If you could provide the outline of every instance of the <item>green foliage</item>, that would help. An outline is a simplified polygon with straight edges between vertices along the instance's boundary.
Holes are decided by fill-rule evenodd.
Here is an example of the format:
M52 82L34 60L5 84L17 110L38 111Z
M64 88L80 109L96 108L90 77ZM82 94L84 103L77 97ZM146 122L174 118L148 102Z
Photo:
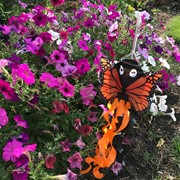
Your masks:
M180 43L180 32L179 34L180 30L180 16L176 16L172 18L171 18L167 24L166 29L166 35L169 36L173 37L174 40L178 43Z

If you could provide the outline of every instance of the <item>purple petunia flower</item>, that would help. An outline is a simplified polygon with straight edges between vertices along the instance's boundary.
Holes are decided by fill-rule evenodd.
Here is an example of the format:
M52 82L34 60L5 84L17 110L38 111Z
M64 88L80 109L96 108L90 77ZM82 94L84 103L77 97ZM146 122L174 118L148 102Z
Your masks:
M28 129L27 121L22 119L21 115L16 115L16 117L15 115L13 119L17 122L17 126L24 127L22 128Z
M112 167L111 169L117 176L118 174L118 173L121 169L122 171L122 164L121 164L117 162L115 162Z
M90 112L90 113L87 117L88 120L94 123L95 121L96 123L98 119L97 116L97 112Z
M58 87L59 84L57 80L52 74L45 72L41 74L43 75L40 76L40 82L43 82L47 84L47 86L49 86L51 88Z
M1 130L2 126L5 126L7 124L9 120L5 109L1 108L0 109L0 128Z
M89 48L86 43L86 41L80 39L79 41L78 39L78 47L82 49L84 50L82 51L88 51L89 49Z
M63 149L63 152L70 152L70 148L72 145L73 144L69 142L69 139L65 139L67 140L60 142L61 145Z
M160 53L158 54L162 54L163 50L164 49L160 46L155 46L154 48L155 52Z
M94 25L94 21L93 23L92 19L86 19L88 20L84 21L84 26L87 28L92 28Z
M83 58L79 60L75 63L75 65L77 68L77 73L79 73L81 75L85 74L86 72L90 70L90 65L88 61L88 59L84 58Z
M68 161L70 164L71 169L76 168L82 169L81 168L81 163L83 160L81 157L79 152L76 152L76 153L72 155L72 156L68 158Z
M63 77L66 77L71 75L77 71L77 70L76 66L74 66L66 65L61 71ZM56 67L57 67L57 66L56 65Z

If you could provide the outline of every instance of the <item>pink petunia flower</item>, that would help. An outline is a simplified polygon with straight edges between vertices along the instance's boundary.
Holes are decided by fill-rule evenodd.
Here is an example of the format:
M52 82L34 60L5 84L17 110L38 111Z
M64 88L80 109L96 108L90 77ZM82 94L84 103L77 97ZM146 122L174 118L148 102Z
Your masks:
M28 7L26 6L28 5L24 3L20 0L18 0L18 3L24 8Z
M15 162L17 158L19 158L22 154L24 150L22 146L23 146L23 144L15 139L13 139L12 142L8 142L3 149L3 153L2 155L4 160L7 161L12 160L10 161Z
M83 58L79 60L75 63L75 65L77 68L77 73L79 73L81 75L85 74L86 72L90 70L90 65L88 61L88 59L84 58Z
M51 154L47 156L45 160L45 164L47 169L54 169L54 164L56 161L56 156L53 154Z
M16 115L16 117L15 115L13 119L17 122L17 126L24 127L22 128L28 129L27 121L22 119L21 115Z
M70 152L70 148L72 145L73 144L69 142L69 139L65 139L67 140L60 142L61 145L63 149L63 152Z
M67 179L70 180L77 180L78 179L78 175L74 173L70 170L68 169L67 175Z
M9 61L5 59L0 59L0 73L4 72L2 71L2 67L3 68L8 65L8 63Z
M64 95L62 96L69 97L73 97L74 95L74 93L75 87L66 80L65 82L64 80L63 86L62 84L59 88L59 91Z
M86 41L80 39L79 41L78 39L78 47L82 49L84 51L88 51L89 50L89 46L88 48Z
M59 50L54 50L50 56L50 57L54 63L62 63L66 64L67 60L66 61L65 56L62 52L61 54Z
M77 146L81 149L83 149L85 147L85 143L82 141L82 137L81 137L75 142L76 146Z
M80 90L80 94L82 98L83 102L83 104L88 105L86 106L90 105L90 104L96 95L97 94L94 90L94 86L91 84L88 85L88 86L81 89Z
M82 169L81 168L81 162L83 161L82 157L81 157L79 152L76 152L76 153L72 155L72 156L68 158L68 161L70 164L71 169L76 168Z
M8 122L9 121L6 110L2 108L0 108L0 128L1 130L2 126L5 126Z
M40 76L40 82L43 82L47 84L47 86L49 86L51 88L58 87L59 84L57 80L52 74L45 72L41 74L43 75Z

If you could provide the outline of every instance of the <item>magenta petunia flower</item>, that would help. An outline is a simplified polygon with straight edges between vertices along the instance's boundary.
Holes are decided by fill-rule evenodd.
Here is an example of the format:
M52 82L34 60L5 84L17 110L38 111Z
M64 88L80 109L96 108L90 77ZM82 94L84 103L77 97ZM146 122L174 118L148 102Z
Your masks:
M20 64L16 70L17 75L16 73L16 75L21 79L24 80L24 81L26 84L31 85L35 83L35 77L33 73L31 71L28 65L29 64Z
M118 174L118 173L121 169L122 171L122 164L121 164L117 162L115 162L112 167L111 169L117 176Z
M8 142L3 149L3 153L2 156L5 161L7 161L12 160L10 161L15 162L17 158L19 158L22 154L24 150L22 146L23 146L23 144L15 139L13 139L12 142Z
M60 6L64 4L64 0L51 0L52 5L55 6Z
M83 104L87 105L91 105L90 104L96 95L97 94L94 90L94 86L91 84L88 85L88 86L81 89L80 90L80 94L82 98L83 102Z
M88 59L84 58L83 58L79 60L75 63L75 65L77 68L77 73L79 73L81 75L85 74L86 72L90 70L90 65L88 61Z
M62 85L59 87L59 91L64 95L62 96L69 97L73 97L74 95L74 93L75 87L67 81L64 81Z
M15 170L12 171L13 176L13 180L27 180L28 178L28 171L30 170L25 170L29 168L24 168L20 167L19 169Z
M42 39L44 43L49 42L52 40L52 35L50 33L46 32L41 32L39 35L40 38Z
M8 122L9 121L6 110L2 108L0 108L0 128L1 130L2 126L5 126Z
M69 142L69 139L65 139L67 140L60 142L61 146L62 146L63 152L70 152L70 148L72 145L73 144Z
M24 154L20 156L14 163L16 166L16 167L20 167L25 165L29 163L29 161L28 157Z
M84 26L87 28L92 28L94 25L94 21L91 19L86 19L88 20L84 21Z
M5 80L0 79L0 91L4 96L7 100L13 100L13 99L15 95L14 91L10 86L9 82L3 81Z
M0 25L0 30L2 33L3 34L8 35L11 31L12 26L2 25Z
M95 121L96 123L98 119L97 116L97 112L90 112L90 113L87 117L88 120L94 123Z
M37 26L45 26L47 22L47 16L45 15L40 11L38 11L36 15L32 18Z
M51 88L58 87L59 85L58 81L57 80L52 74L46 72L42 73L42 75L40 77L40 82L43 82L47 84L47 86L49 86Z
M27 121L22 119L21 115L16 115L16 117L15 115L13 119L17 122L17 126L22 127L26 129L28 129Z
M68 60L65 59L65 55L62 53L59 52L61 51L56 50L54 50L50 56L50 57L54 63L61 63Z
M68 158L68 161L70 164L71 169L76 168L82 169L81 168L81 163L83 160L81 157L79 152L76 152L76 153L72 155L72 156Z
M84 51L88 51L89 50L89 46L88 48L86 41L80 39L79 41L78 39L78 47L84 50Z

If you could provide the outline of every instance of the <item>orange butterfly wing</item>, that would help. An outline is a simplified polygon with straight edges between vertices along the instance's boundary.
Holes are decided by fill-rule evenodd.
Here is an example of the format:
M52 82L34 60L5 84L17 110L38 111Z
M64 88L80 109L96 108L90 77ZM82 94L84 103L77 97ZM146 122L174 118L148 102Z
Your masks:
M114 68L110 69L109 69L104 72L103 79L103 84L101 88L102 89L100 89L103 95L107 100L111 100L116 97L117 97L119 92L121 92L122 88L121 82L120 80L118 71Z
M149 97L152 90L155 84L162 78L162 74L158 73L154 73L156 74L144 76L140 78L136 81L134 82L126 88L126 94L128 95L128 99L135 111L139 112L145 110L149 105L149 101L148 97Z

